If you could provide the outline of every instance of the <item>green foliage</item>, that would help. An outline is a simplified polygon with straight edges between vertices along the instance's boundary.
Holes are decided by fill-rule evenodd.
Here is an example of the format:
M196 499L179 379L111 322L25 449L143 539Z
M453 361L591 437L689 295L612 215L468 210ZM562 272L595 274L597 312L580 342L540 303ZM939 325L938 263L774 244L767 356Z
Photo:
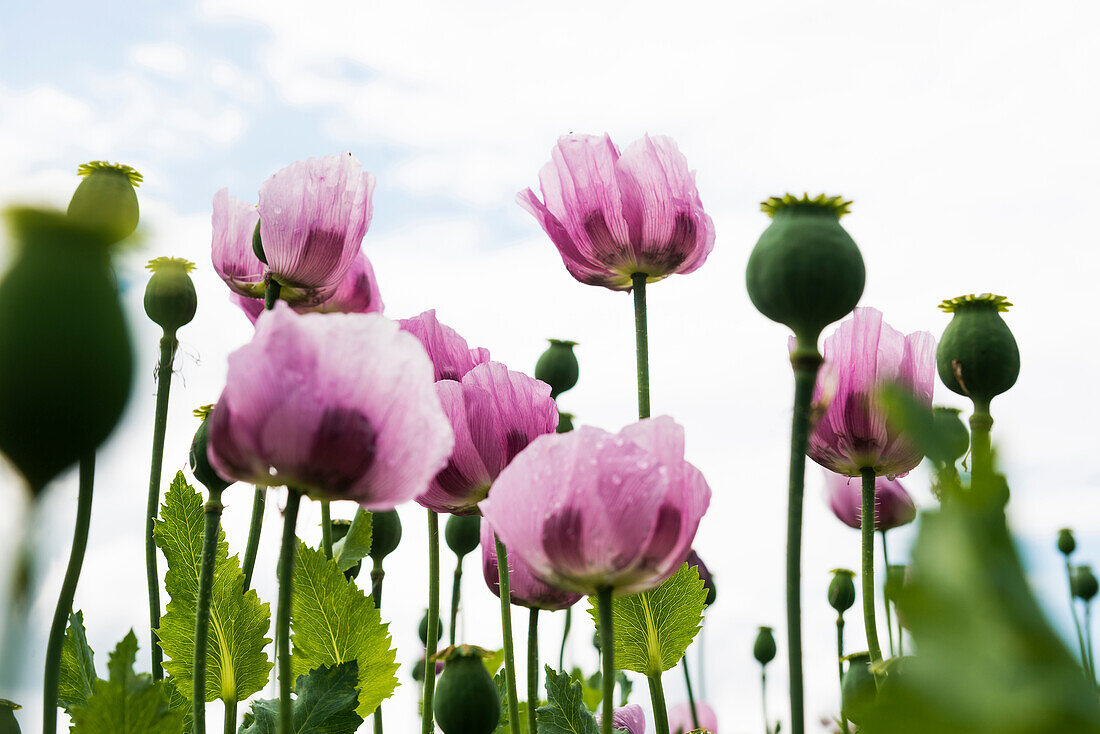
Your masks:
M570 677L581 685L583 701L589 710L594 712L598 711L602 698L602 673L598 671L587 678L579 667L575 667L570 673ZM627 705L632 687L632 683L623 671L616 671L616 682L620 691L620 700L617 705L621 707Z
M292 704L293 731L297 734L353 734L364 721L355 711L358 699L356 684L358 676L357 663L353 660L331 667L323 666L297 678L295 686L296 696ZM252 702L250 715L240 729L240 734L277 734L278 728L279 700L260 700Z
M494 679L502 705L501 710L500 722L493 734L511 734L511 729L507 702L508 696L505 672L502 670L494 676ZM520 734L529 734L528 717L528 702L521 700L518 704Z
M73 723L72 734L181 734L184 716L170 707L167 684L153 680L151 675L143 673L135 674L133 668L137 650L137 640L131 630L110 655L108 664L109 680L98 680L92 693L83 704L72 706L70 713Z
M211 603L206 700L243 701L266 685L272 664L263 648L272 641L266 636L270 628L270 605L260 602L255 590L243 591L244 579L237 556L229 557L224 532L219 529ZM163 550L168 566L164 584L171 597L158 632L160 644L167 657L163 667L176 681L178 692L190 700L192 693L194 642L198 584L204 528L204 502L201 494L193 489L178 472L167 493L154 532L156 543Z
M6 699L0 699L0 734L21 734L21 730L13 712L22 708L20 705Z
M94 654L87 641L83 621L82 611L76 611L70 615L70 621L62 647L57 704L67 710L85 704L94 691L97 678L94 666Z
M292 670L297 676L323 666L333 666L352 661L358 663L359 715L365 717L375 711L380 703L391 695L398 684L395 674L398 667L388 631L371 599L340 571L335 561L327 559L321 550L309 548L299 540L293 573L292 622Z
M595 717L584 704L582 685L563 672L556 672L548 665L545 666L547 699L547 705L539 707L536 712L536 720L540 734L599 734L599 729Z
M675 574L654 590L635 595L613 599L612 608L616 667L650 676L657 675L676 666L688 648L701 626L707 593L695 567L684 563ZM589 612L599 629L597 597L590 597L591 603Z
M346 536L338 542L338 547L334 549L336 565L341 572L347 571L355 566L369 554L372 541L372 513L359 508L357 511Z

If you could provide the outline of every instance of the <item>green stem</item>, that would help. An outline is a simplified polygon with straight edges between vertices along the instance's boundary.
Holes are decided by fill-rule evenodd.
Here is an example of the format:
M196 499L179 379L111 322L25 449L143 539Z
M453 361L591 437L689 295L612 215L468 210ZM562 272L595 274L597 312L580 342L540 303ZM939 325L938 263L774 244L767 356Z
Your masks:
M538 618L539 611L538 607L531 607L529 616L528 643L527 698L528 730L531 734L536 734L537 730L536 711L539 701Z
M78 500L73 539L68 564L56 607L48 640L44 678L43 709L43 734L55 734L57 729L57 704L61 658L64 639L86 550L89 530L94 480L95 454L91 452L80 460Z
M197 591L193 662L192 699L193 734L206 734L205 715L208 639L210 618L210 610L219 525L223 507L221 501L221 491L210 490L210 497L204 508L205 518L198 591Z
M296 550L295 528L302 494L297 490L288 486L288 496L286 508L284 512L284 526L279 563L279 584L276 629L276 643L278 647L279 679L279 734L293 734L292 704L291 693L294 684L290 665L291 659L289 638L292 594L293 588L293 569Z
M263 518L265 509L267 488L257 485L255 489L250 527L242 567L244 578L243 591L249 590L259 546Z
M890 566L887 548L887 541L886 530L881 530L880 534L882 542L882 552L884 560L884 567L886 576L885 581L882 585L882 594L885 610L888 632L888 639L890 652L892 657L896 655L893 629L893 621L891 611L891 601L887 594L887 583L889 582Z
M862 564L861 571L862 592L864 619L868 645L873 669L877 668L882 659L877 630L875 607L874 562L874 534L876 473L873 468L865 467L861 469L862 484L861 525Z
M281 284L269 275L265 280L265 293L264 306L265 310L272 310L279 299L281 288Z
M450 612L450 622L449 639L451 647L456 644L456 627L457 615L460 601L461 591L462 568L464 556L456 556L456 567L454 572Z
M786 565L786 611L791 718L791 734L805 734L801 621L801 545L805 464L805 454L809 438L811 402L817 374L822 359L815 347L807 353L800 345L792 356L795 384L795 389L789 473L789 486Z
M687 694L693 727L698 730L700 727L691 678L688 663L686 651L681 663L683 668Z
M761 670L762 709L765 734L771 734L771 730L769 720L767 708L766 681L766 666L762 665ZM694 724L698 729L698 723Z
M559 654L559 661L558 670L564 670L564 656L567 640L570 632L571 624L571 607L565 610L565 622Z
M507 685L509 717L509 727L512 734L520 734L520 720L518 706L518 698L511 621L511 610L509 568L507 549L498 537L494 535L498 569L499 590L505 658L506 681Z
M646 275L642 273L634 273L632 277L636 334L636 350L638 393L638 406L639 418L648 418L650 414L649 370L646 297Z
M236 734L237 730L237 702L234 698L224 702L224 713L223 734Z
M612 606L612 587L604 587L597 592L598 625L601 643L600 649L602 666L602 707L601 734L612 734L613 713L614 678L615 671L614 662L614 636ZM664 723L667 730L667 715Z
M648 676L648 679L655 722L655 730L657 734L669 734L669 724L666 703L660 674ZM611 719L610 715L605 713L605 721Z
M898 656L904 656L904 629L901 620L901 616L895 604L894 612L897 623L898 641Z
M1091 622L1091 601L1085 601L1084 628L1089 664L1088 669L1095 685L1096 682L1096 672L1095 661L1093 652Z
M157 641L157 631L160 625L160 581L157 565L157 550L154 538L155 519L158 513L161 477L173 362L178 343L174 332L165 331L160 341L160 355L156 374L157 388L150 475L147 503L145 539L149 610L150 615L152 675L155 681L163 678L162 651Z
M436 512L428 510L429 595L428 604L428 623L426 648L425 653L424 694L422 720L422 734L434 734L434 715L433 702L436 677L434 656L437 650L439 632L438 627L439 593L439 537L438 516Z
M385 573L382 566L382 557L373 560L371 575L372 587L372 598L376 609L381 609L382 593L382 584L384 579ZM373 726L375 734L382 734L383 730L382 705L381 702L373 715ZM427 665L424 670L427 671Z
M322 548L327 559L331 560L333 558L332 539L332 526L330 504L330 500L321 500L321 507Z
M844 669L843 665L844 651L844 626L845 624L842 613L838 613L836 624L837 628L837 645L838 667L838 681L840 685L841 697L842 695ZM843 713L843 707L841 707L841 719L842 731L846 733L849 732L848 722Z
M1076 610L1075 597L1073 593L1072 586L1073 581L1071 564L1070 566L1068 555L1065 559L1065 566L1069 588L1070 610L1073 620L1079 644L1080 653L1083 667L1088 671L1088 659L1083 632L1078 617Z
M979 488L987 492L992 491L992 464L991 441L990 433L993 422L988 409L988 404L976 404L969 421L971 428L972 488Z

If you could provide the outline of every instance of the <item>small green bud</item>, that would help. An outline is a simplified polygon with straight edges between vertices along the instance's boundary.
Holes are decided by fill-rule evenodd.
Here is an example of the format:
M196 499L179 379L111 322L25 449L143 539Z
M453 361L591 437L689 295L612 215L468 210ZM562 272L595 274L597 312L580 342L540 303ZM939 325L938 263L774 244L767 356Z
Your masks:
M374 512L371 516L372 527L371 525L372 540L370 556L376 563L381 563L383 559L397 548L400 542L402 534L401 523L397 511Z
M1000 315L1012 305L1002 296L983 294L963 296L942 302L940 308L953 316L942 336L937 349L937 368L941 381L952 391L970 398L979 406L987 409L990 401L1013 386L1019 374L1020 358L1018 346L1010 330Z
M1057 548L1062 554L1068 557L1076 550L1076 544L1072 529L1064 528L1059 531L1057 541Z
M424 675L426 667L426 662L425 658L421 658L413 666L411 674L415 682L422 683L424 680Z
M845 718L858 725L862 724L866 715L874 706L877 696L877 685L871 667L870 655L866 653L857 653L846 657L848 668L843 677L842 684L842 712Z
M41 490L46 483L83 456L93 452L115 427L130 396L133 361L130 339L111 268L108 243L101 232L83 226L60 212L15 207L6 211L15 246L11 266L0 282L0 372L0 448L26 478L33 492Z
M777 650L776 642L773 635L773 631L772 627L760 626L753 647L753 657L764 667L775 658Z
M20 734L21 731L13 711L23 708L20 705L6 699L0 699L0 734Z
M209 462L207 451L208 441L208 417L214 408L213 404L194 410L195 415L201 419L201 423L194 436L189 455L189 461L192 472L196 480L203 484L210 492L221 492L235 482L224 479L220 476Z
M847 569L833 569L833 578L830 583L827 594L829 604L838 614L842 614L853 606L855 602L856 592L854 582L855 573Z
M425 645L427 645L428 632L428 622L429 618L427 613L425 612L418 626L418 632L421 642ZM439 639L442 639L444 630L443 624L442 620L437 618L437 634Z
M558 433L566 433L574 430L573 418L575 417L573 414L559 410L559 419L556 431Z
M815 346L823 327L850 314L862 295L865 281L865 267L858 247L838 221L849 212L850 202L838 197L819 196L812 199L805 195L801 198L789 194L769 199L760 206L773 220L762 234L749 258L746 274L747 290L754 305L764 316L792 328L800 346Z
M905 565L889 565L886 570L885 593L888 600L896 603L899 596L905 585L909 568Z
M572 348L578 343L566 340L549 339L550 346L538 359L535 369L535 377L551 386L551 397L556 399L559 395L575 386L579 377L579 365Z
M481 519L480 515L470 515L466 516L452 515L448 519L445 526L445 541L449 547L460 559L480 546L480 527Z
M78 173L83 179L75 191L68 207L68 216L82 226L100 232L110 244L119 241L134 233L138 223L139 211L135 188L143 180L141 174L129 166L98 161L93 161L79 166Z
M598 631L593 634L592 643L597 651L602 651L602 640L600 635Z
M479 648L465 645L449 649L445 659L445 666L436 687L433 708L436 722L444 734L491 734L497 729L501 714L501 703L498 689L483 662L485 651Z
M189 274L194 268L194 264L186 260L175 258L161 257L150 261L146 267L153 272L145 291L144 304L147 315L167 333L173 333L193 319L197 308L197 297L194 285Z
M1077 567L1072 577L1071 585L1074 596L1088 602L1092 600L1100 590L1100 583L1092 570L1090 565L1082 565Z
M257 220L252 239L252 246L255 256L267 266L267 259L262 245L261 236L260 221Z
M939 455L929 457L934 461L946 465L953 465L968 451L970 438L968 429L960 418L960 413L959 409L937 406L932 410L933 428L938 440L934 443Z

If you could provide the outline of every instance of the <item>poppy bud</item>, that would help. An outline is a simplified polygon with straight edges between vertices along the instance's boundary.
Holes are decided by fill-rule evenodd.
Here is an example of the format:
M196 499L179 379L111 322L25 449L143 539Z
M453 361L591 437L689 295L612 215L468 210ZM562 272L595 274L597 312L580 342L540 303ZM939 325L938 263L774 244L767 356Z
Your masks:
M1073 576L1071 585L1074 596L1088 602L1092 600L1100 590L1100 584L1093 572L1090 565L1083 565L1077 567Z
M939 406L935 406L932 411L933 427L937 440L934 444L937 455L929 455L932 460L945 465L954 465L967 451L969 447L969 432L960 417L960 411L957 409Z
M866 653L856 653L845 658L848 662L848 668L843 677L841 693L842 712L845 718L858 725L862 724L866 715L874 706L877 696L877 685L871 667L870 655Z
M772 628L765 626L760 626L759 630L753 646L753 656L763 667L775 658L777 650Z
M109 435L122 414L130 393L133 358L128 331L118 297L106 239L101 232L82 226L59 212L16 207L6 212L15 243L13 262L0 283L0 353L6 356L0 363L0 448L25 476L33 492L95 448Z
M93 161L79 166L78 173L83 179L72 196L67 213L69 217L84 227L97 231L110 243L118 242L133 233L138 224L139 210L135 189L143 180L143 176L130 166L119 164L111 164L104 161Z
M449 548L460 558L471 552L479 546L481 518L478 514L465 516L451 515L448 519L445 526L445 539Z
M498 728L501 712L501 703L498 689L483 662L484 650L476 647L463 645L452 649L447 654L444 669L436 687L433 707L436 721L444 734L490 734Z
M963 296L940 303L941 310L954 315L941 337L937 351L937 366L941 381L952 391L970 398L979 406L986 406L996 396L1006 391L1015 384L1020 370L1020 355L1015 339L1000 314L1007 311L1011 304L1002 296L984 294Z
M418 630L419 638L424 645L427 645L428 631L428 622L429 618L427 613L425 612L419 624ZM442 620L437 618L437 634L439 638L442 638L444 629Z
M150 261L146 266L152 273L144 295L144 305L147 315L167 333L173 333L193 319L197 308L197 297L194 285L189 274L194 268L194 264L186 260L175 258L161 257Z
M559 418L556 430L557 433L566 433L574 430L573 420L574 416L573 414L559 410L558 413Z
M578 343L566 340L549 339L550 346L538 359L535 369L535 377L551 386L551 397L556 399L559 395L575 386L579 377L579 365L572 348Z
M830 606L840 614L842 614L854 605L856 592L853 579L855 575L853 571L845 569L835 569L831 572L834 574L829 586L827 595Z
M402 534L402 528L399 516L396 510L373 512L371 518L372 525L371 529L372 539L370 557L377 563L381 563L384 557L390 554L398 547Z
M219 493L235 482L221 478L210 464L207 453L208 439L208 417L214 408L213 404L194 410L195 416L201 419L201 423L194 436L189 455L190 466L195 479L205 486L211 493Z
M748 293L754 305L763 315L792 329L801 347L815 345L817 338L825 326L842 318L853 310L863 293L865 274L863 259L855 243L838 221L849 212L850 202L838 196L797 197L788 195L770 198L760 206L773 220L761 236L749 258L746 275Z
M1059 531L1057 541L1057 548L1062 554L1068 557L1076 550L1076 544L1072 529L1064 528Z

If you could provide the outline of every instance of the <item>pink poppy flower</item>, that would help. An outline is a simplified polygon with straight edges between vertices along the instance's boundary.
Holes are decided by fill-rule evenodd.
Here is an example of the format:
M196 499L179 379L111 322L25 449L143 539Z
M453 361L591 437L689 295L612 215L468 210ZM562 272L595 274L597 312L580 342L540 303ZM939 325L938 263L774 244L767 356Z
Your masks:
M539 580L523 560L514 554L508 553L511 604L546 610L560 610L570 607L582 598L582 595L561 591ZM488 523L482 523L480 529L483 573L487 586L499 598L499 574L494 535Z
M239 200L229 195L228 190L223 188L216 193L213 200L212 231L212 263L216 271L233 293L245 298L263 298L265 290L264 278L267 267L254 255L252 244L253 233L259 216L254 205Z
M370 260L361 252L353 262L352 266L331 298L316 306L296 305L292 307L299 313L315 312L322 313L383 313L384 307L377 281ZM254 324L264 309L263 299L247 297L234 293L232 297L248 318Z
M490 358L489 351L484 348L471 349L465 340L453 329L439 322L433 309L424 312L415 317L399 321L401 328L415 336L424 347L433 363L435 371L435 380L459 380L477 365L488 362Z
M646 718L643 710L638 704L632 704L622 707L613 709L612 720L614 728L622 730L630 734L645 734ZM602 715L597 713L595 717L598 724L602 723Z
M886 531L912 522L916 516L916 509L913 500L899 481L877 476L875 487L875 531ZM827 495L830 507L835 516L848 526L857 529L861 529L862 499L862 486L860 480L834 473L826 470Z
M669 712L669 728L670 734L686 734L695 730L690 703L684 702L672 708ZM711 707L703 701L696 699L695 704L695 713L698 719L700 727L714 734L718 733L717 722L717 716Z

